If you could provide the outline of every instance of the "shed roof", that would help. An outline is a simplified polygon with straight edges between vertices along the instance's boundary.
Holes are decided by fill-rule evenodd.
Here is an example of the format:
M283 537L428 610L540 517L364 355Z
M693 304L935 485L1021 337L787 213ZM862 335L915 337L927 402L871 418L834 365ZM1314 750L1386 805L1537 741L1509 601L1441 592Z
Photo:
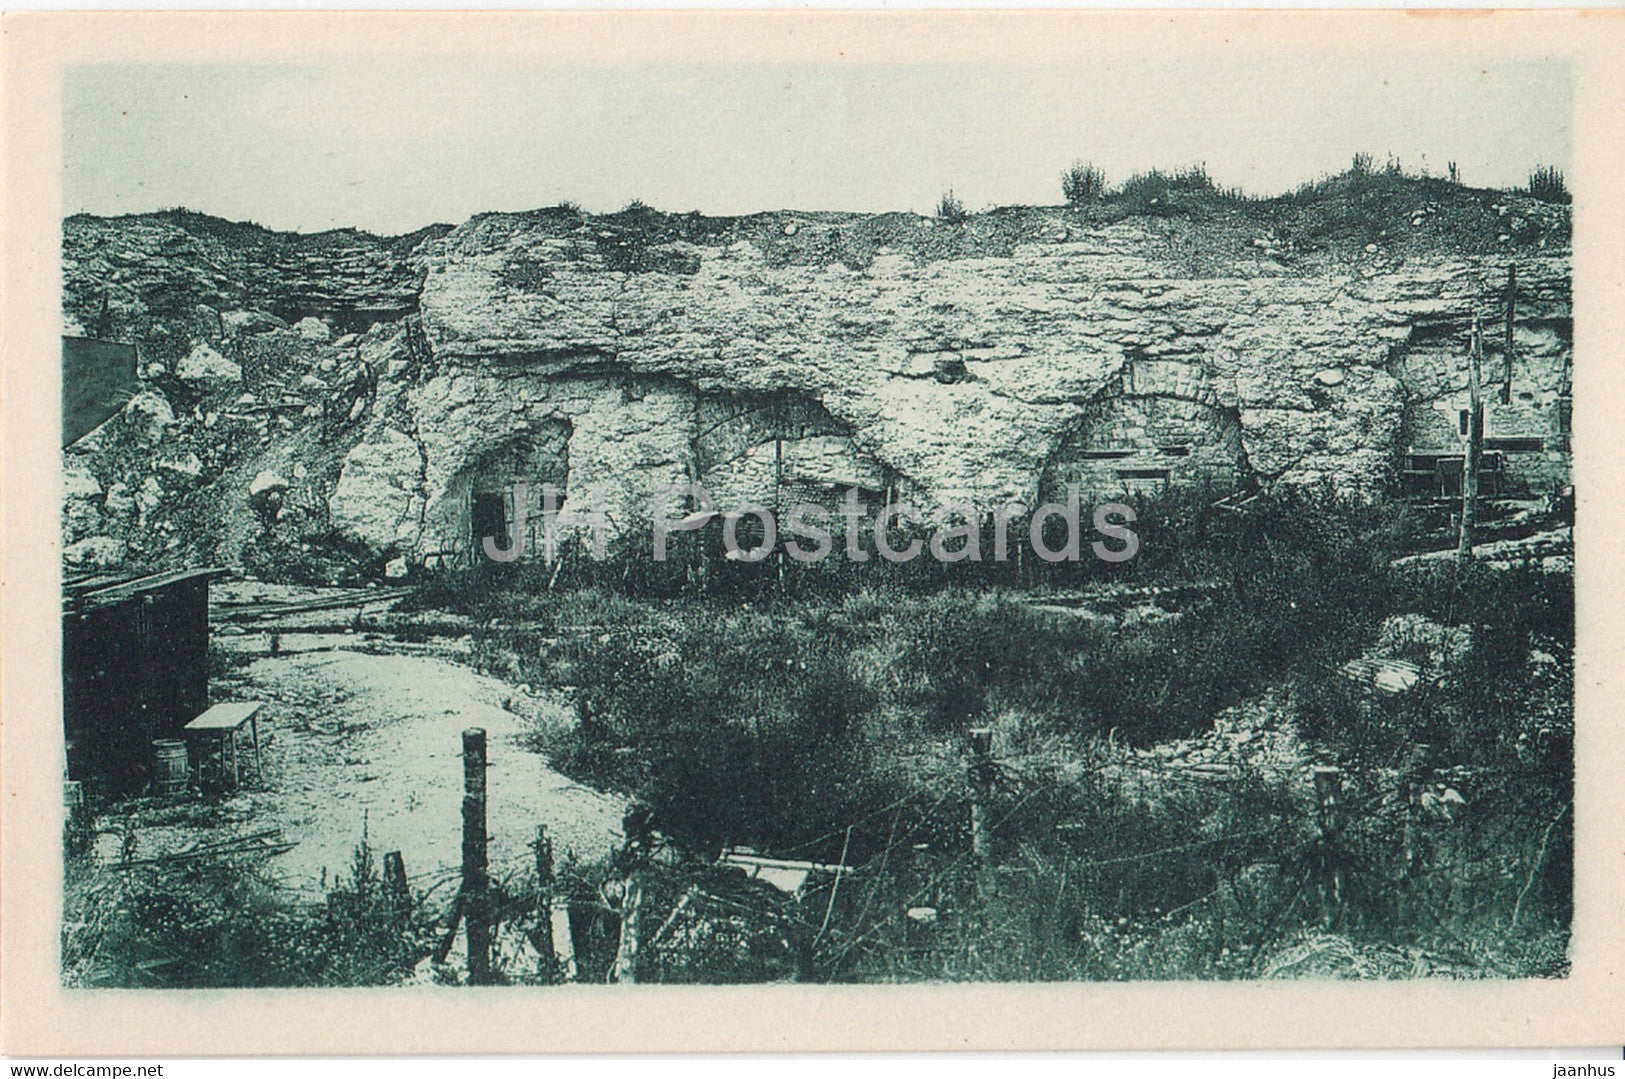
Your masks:
M125 576L100 575L64 579L63 596L65 609L81 612L98 609L129 600L139 595L165 590L186 582L229 575L232 571L224 566L180 570L154 574L141 574Z

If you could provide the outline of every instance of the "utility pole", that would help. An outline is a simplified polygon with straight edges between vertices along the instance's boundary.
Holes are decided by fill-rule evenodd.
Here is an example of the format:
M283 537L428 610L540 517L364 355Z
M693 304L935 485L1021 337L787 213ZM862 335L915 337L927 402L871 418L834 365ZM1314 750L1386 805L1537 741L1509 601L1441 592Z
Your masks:
M991 898L996 890L996 879L993 866L992 834L987 816L995 770L991 753L992 728L988 727L974 727L968 731L970 754L967 770L971 795L971 825L972 853L977 865L977 882L979 894L984 901Z
M1474 536L1479 485L1479 474L1482 451L1484 419L1481 384L1482 340L1477 316L1472 321L1468 363L1468 378L1469 400L1467 441L1462 480L1463 499L1458 554L1458 561L1464 563L1471 558Z
M1516 294L1516 263L1510 265L1506 289L1504 341L1504 380L1501 398L1502 404L1510 404L1512 399L1512 388L1514 361L1514 329Z
M462 861L462 897L468 949L469 983L475 985L491 983L491 951L486 820L486 731L480 728L468 728L462 733L464 774Z

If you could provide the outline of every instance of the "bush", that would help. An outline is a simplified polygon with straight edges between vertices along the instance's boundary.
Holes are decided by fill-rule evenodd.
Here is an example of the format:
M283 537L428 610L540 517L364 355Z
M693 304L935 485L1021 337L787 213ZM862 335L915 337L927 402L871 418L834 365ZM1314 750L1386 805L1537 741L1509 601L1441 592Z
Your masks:
M963 202L955 194L951 188L940 197L936 212L938 218L954 223L961 223L968 219L968 212Z
M1168 216L1200 209L1210 203L1216 194L1230 199L1239 197L1239 191L1221 192L1207 171L1204 162L1167 172L1156 169L1133 175L1119 187L1116 196L1131 212L1155 216Z
M1062 192L1067 204L1077 206L1100 199L1106 194L1106 179L1103 170L1091 164L1078 161L1062 174L1061 180Z
M1567 204L1571 202L1571 196L1567 188L1563 173L1554 166L1539 166L1530 175L1526 190L1531 197L1548 203Z

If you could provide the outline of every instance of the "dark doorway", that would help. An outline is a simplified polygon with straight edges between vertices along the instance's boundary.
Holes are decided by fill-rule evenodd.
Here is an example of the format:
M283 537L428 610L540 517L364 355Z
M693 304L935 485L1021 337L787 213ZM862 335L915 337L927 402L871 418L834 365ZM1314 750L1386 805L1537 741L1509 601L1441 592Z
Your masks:
M483 540L487 537L491 537L500 550L506 550L509 545L509 533L507 515L507 495L500 492L475 492L472 496L471 515L473 549L476 562L489 560L485 558Z

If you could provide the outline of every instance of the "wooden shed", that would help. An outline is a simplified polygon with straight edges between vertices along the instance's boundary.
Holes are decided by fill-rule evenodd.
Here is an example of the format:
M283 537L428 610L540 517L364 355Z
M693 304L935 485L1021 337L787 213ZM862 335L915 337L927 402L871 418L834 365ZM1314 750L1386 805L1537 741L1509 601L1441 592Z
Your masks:
M63 610L63 713L69 778L103 786L111 793L133 793L145 787L151 775L154 739L180 738L183 727L208 707L208 581L229 571L209 568L142 576L82 576L65 580Z

